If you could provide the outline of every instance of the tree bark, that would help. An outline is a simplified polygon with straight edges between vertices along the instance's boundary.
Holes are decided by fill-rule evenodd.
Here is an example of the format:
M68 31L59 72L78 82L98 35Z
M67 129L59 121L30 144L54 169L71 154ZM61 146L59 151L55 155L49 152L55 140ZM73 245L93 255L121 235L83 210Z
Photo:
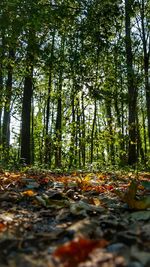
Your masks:
M71 107L72 111L71 118L72 122L71 120L71 139L69 153L69 168L73 167L75 163L75 142L76 136L75 123L76 125L75 118L75 101L74 97L75 99L74 92L74 84L73 86L73 90L72 88L73 92L71 94Z
M31 163L31 136L30 132L31 124L31 108L32 90L32 85L33 71L31 74L25 77L24 86L23 98L22 115L22 119L21 138L21 158L24 162L27 165Z
M48 164L51 168L51 137L49 131L50 114L50 105L51 97L52 81L53 64L54 50L55 34L55 32L54 31L53 36L51 48L51 59L49 69L50 69L49 72L48 90L47 102L46 109L46 117L45 134L45 164Z
M56 137L55 154L55 166L56 168L60 168L62 164L61 163L61 149L62 133L62 101L61 97L62 85L62 69L60 70L59 79L59 85L58 94L57 107L57 111L56 126L55 131Z
M2 119L2 115L3 103L2 99L3 85L3 76L2 69L2 65L0 62L0 96L1 100L0 107L0 150L1 152L2 142L2 125L1 121Z
M111 104L112 106L111 100L109 95L107 100L106 98L106 106L107 118L107 122L109 133L109 140L110 144L109 145L109 149L111 164L114 165L115 163L115 154L114 143L113 132L112 121L112 117Z
M85 134L86 130L85 121L85 115L84 108L85 110L84 103L84 93L82 93L82 136L81 145L82 161L83 168L85 167L86 157L86 149Z
M93 163L93 159L94 145L94 135L96 123L97 109L97 102L95 98L94 105L94 115L92 124L91 139L91 150L90 163L92 164Z
M136 113L137 93L137 89L135 83L135 77L133 67L133 57L132 53L131 36L131 23L130 19L131 11L131 0L125 0L125 20L126 46L126 54L127 72L127 76L128 96L128 103L129 115L128 120L129 140L128 159L128 164L130 165L134 165L137 161L137 148L136 123Z
M31 36L29 36L28 46L27 50L26 65L27 63L26 70L26 74L24 82L23 98L22 109L22 117L21 136L21 159L24 163L28 165L31 164L31 107L33 91L33 63L34 57L32 45L33 40L29 38L31 38Z
M14 49L10 48L9 51L8 66L7 79L6 83L5 100L4 110L3 119L2 136L3 152L5 156L5 159L7 162L9 155L10 135L10 114L11 110L10 104L11 106L12 88L12 84L13 66L12 68L15 57L15 54Z
M144 24L145 14L145 7L144 0L142 0L141 5L141 10L140 8L141 15L141 19L142 37L143 49L144 59L143 57L144 65L144 76L145 82L144 80L145 85L146 99L147 115L148 125L148 130L149 146L150 144L150 91L149 74L149 68L150 50L150 37L148 38L147 38ZM147 34L149 34L148 32Z
M55 134L56 138L55 143L55 166L56 168L60 168L62 165L62 143L61 145L62 139L62 91L63 75L63 71L64 53L64 37L62 37L61 45L60 58L60 64L59 68L60 68L59 72L58 83L58 89L57 93L58 97L57 102L57 114L56 119Z

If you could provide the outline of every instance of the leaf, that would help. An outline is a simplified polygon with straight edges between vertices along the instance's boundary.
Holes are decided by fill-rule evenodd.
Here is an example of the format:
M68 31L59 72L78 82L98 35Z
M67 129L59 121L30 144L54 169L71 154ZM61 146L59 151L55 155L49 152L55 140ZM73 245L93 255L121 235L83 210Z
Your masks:
M76 203L71 203L70 206L70 210L72 214L76 215L80 215L87 216L88 211L89 212L92 212L103 211L103 208L98 206L92 205L89 204L85 202L80 200L81 201L79 201Z
M145 197L141 199L140 200L136 199L136 194L138 186L138 182L137 182L134 180L133 180L130 185L126 192L124 194L119 191L116 191L117 194L122 200L123 201L128 204L129 208L132 209L139 210L143 210L149 208L150 208L150 196Z
M28 178L24 177L26 178L22 178L22 183L26 185L26 188L30 190L31 188L31 190L34 189L38 188L39 186L39 184L35 181L36 180L32 178Z
M132 215L131 213L129 217L135 219L135 220L139 220L140 222L140 220L147 221L145 220L150 220L150 211L135 211L137 212L133 212Z
M35 191L29 190L25 190L27 191L22 192L22 195L31 197L36 195L38 193L33 192Z
M57 200L49 198L46 194L41 195L43 196L36 196L36 200L45 207L49 208L49 207L57 209L63 208L69 206L70 204L68 200L64 198L63 200Z
M94 197L90 199L90 204L97 206L100 206L101 204L101 200L99 198L95 197Z
M2 220L7 223L9 223L13 222L14 218L14 214L10 212L3 212L3 214L0 214L0 220Z
M136 199L132 201L131 205L132 204L133 205L128 206L130 207L137 210L144 210L150 208L150 196L146 196L148 197L145 197L140 200L136 200Z
M0 223L0 232L4 232L6 229L6 224L5 224L1 222Z
M43 196L36 196L36 200L43 206L46 207L46 205L47 207L46 202L44 198L41 197Z
M93 240L81 238L77 239L63 245L55 250L52 256L55 258L59 258L60 261L65 264L62 266L69 267L76 267L78 263L83 262L87 259L88 255L96 248L103 248L107 246L109 242L104 239L100 240Z

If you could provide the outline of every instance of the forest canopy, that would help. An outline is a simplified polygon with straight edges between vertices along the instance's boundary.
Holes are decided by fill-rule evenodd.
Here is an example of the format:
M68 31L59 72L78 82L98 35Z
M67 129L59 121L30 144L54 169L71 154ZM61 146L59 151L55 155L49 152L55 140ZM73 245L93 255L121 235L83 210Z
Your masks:
M150 142L150 79L149 74L150 70L150 2L146 0L66 0L23 0L1 0L0 7L0 134L0 166L8 166L22 163L28 165L36 165L51 168L87 168L91 166L99 167L105 165L132 166L138 163L144 166L149 166Z

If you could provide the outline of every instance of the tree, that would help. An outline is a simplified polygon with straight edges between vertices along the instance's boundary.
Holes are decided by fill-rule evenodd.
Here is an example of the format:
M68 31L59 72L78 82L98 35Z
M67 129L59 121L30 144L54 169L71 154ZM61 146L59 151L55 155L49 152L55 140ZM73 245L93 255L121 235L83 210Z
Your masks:
M47 99L46 110L46 114L45 131L45 164L49 164L47 165L51 166L51 160L52 148L50 132L49 133L50 124L49 126L50 120L50 103L51 99L52 85L53 69L54 61L54 55L55 37L55 30L52 35L52 39L50 55L50 60L48 68L49 68L48 86Z
M60 168L69 164L69 168L83 168L87 166L96 166L104 164L127 164L126 155L128 155L128 163L133 166L138 160L142 162L148 155L148 136L147 123L150 117L149 102L149 31L148 27L149 17L149 2L141 0L125 0L125 16L123 2L119 0L100 1L96 0L84 1L71 0L67 1L41 1L2 0L0 4L1 8L0 13L0 94L1 98L0 109L0 138L3 143L3 152L0 159L6 160L7 150L14 151L19 151L18 155L25 160L25 164L45 164L43 166ZM12 126L15 130L9 134L12 125L12 121L17 123ZM12 145L12 136L16 143ZM11 139L11 146L8 144Z
M29 32L28 43L26 61L26 73L24 81L23 99L22 104L22 115L21 119L22 123L21 130L21 159L27 164L31 164L31 104L33 92L33 68L34 56L32 34L30 30Z
M137 132L136 125L136 114L137 94L137 90L136 86L135 75L133 67L133 56L132 52L131 33L131 20L132 4L131 6L132 0L125 0L125 20L126 46L126 52L127 72L127 81L128 93L129 113L128 125L129 131L129 143L128 160L128 164L131 165L135 164L137 161L137 152L136 148L137 144L137 135L136 130Z
M141 35L143 47L143 54L144 76L144 80L146 96L147 115L148 123L148 127L149 145L150 143L150 103L150 89L149 74L149 70L150 62L149 64L150 58L150 31L148 27L147 28L149 21L148 23L148 18L146 15L146 10L149 10L150 12L150 6L148 9L148 1L141 0L140 7L140 12L141 28L140 33L141 31Z
M57 113L56 118L55 135L56 136L55 143L55 167L56 167L60 168L62 165L61 160L62 154L62 143L61 145L62 139L62 95L63 77L63 70L64 58L65 40L65 36L62 36L61 42L60 53L60 58L59 73L58 80L57 97Z
M2 136L3 152L5 155L5 161L9 154L10 134L10 121L11 103L12 92L13 72L13 67L15 56L14 48L11 48L10 46L9 51L8 60L8 64L7 68L8 68L6 84L5 97L6 100L5 101L4 110L3 121Z

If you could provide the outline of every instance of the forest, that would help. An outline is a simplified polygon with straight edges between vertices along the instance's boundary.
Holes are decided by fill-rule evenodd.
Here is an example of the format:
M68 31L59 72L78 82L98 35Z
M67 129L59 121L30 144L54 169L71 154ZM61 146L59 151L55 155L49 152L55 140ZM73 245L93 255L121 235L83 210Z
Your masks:
M37 0L33 1L29 0L2 0L0 4L0 132L0 156L1 166L12 167L20 164L41 167L51 169L79 169L100 168L106 166L137 166L149 167L150 139L150 80L149 73L150 59L150 4L148 0L107 0L103 1L93 0L56 0Z
M0 267L150 267L150 262L150 0L0 0L0 7Z

